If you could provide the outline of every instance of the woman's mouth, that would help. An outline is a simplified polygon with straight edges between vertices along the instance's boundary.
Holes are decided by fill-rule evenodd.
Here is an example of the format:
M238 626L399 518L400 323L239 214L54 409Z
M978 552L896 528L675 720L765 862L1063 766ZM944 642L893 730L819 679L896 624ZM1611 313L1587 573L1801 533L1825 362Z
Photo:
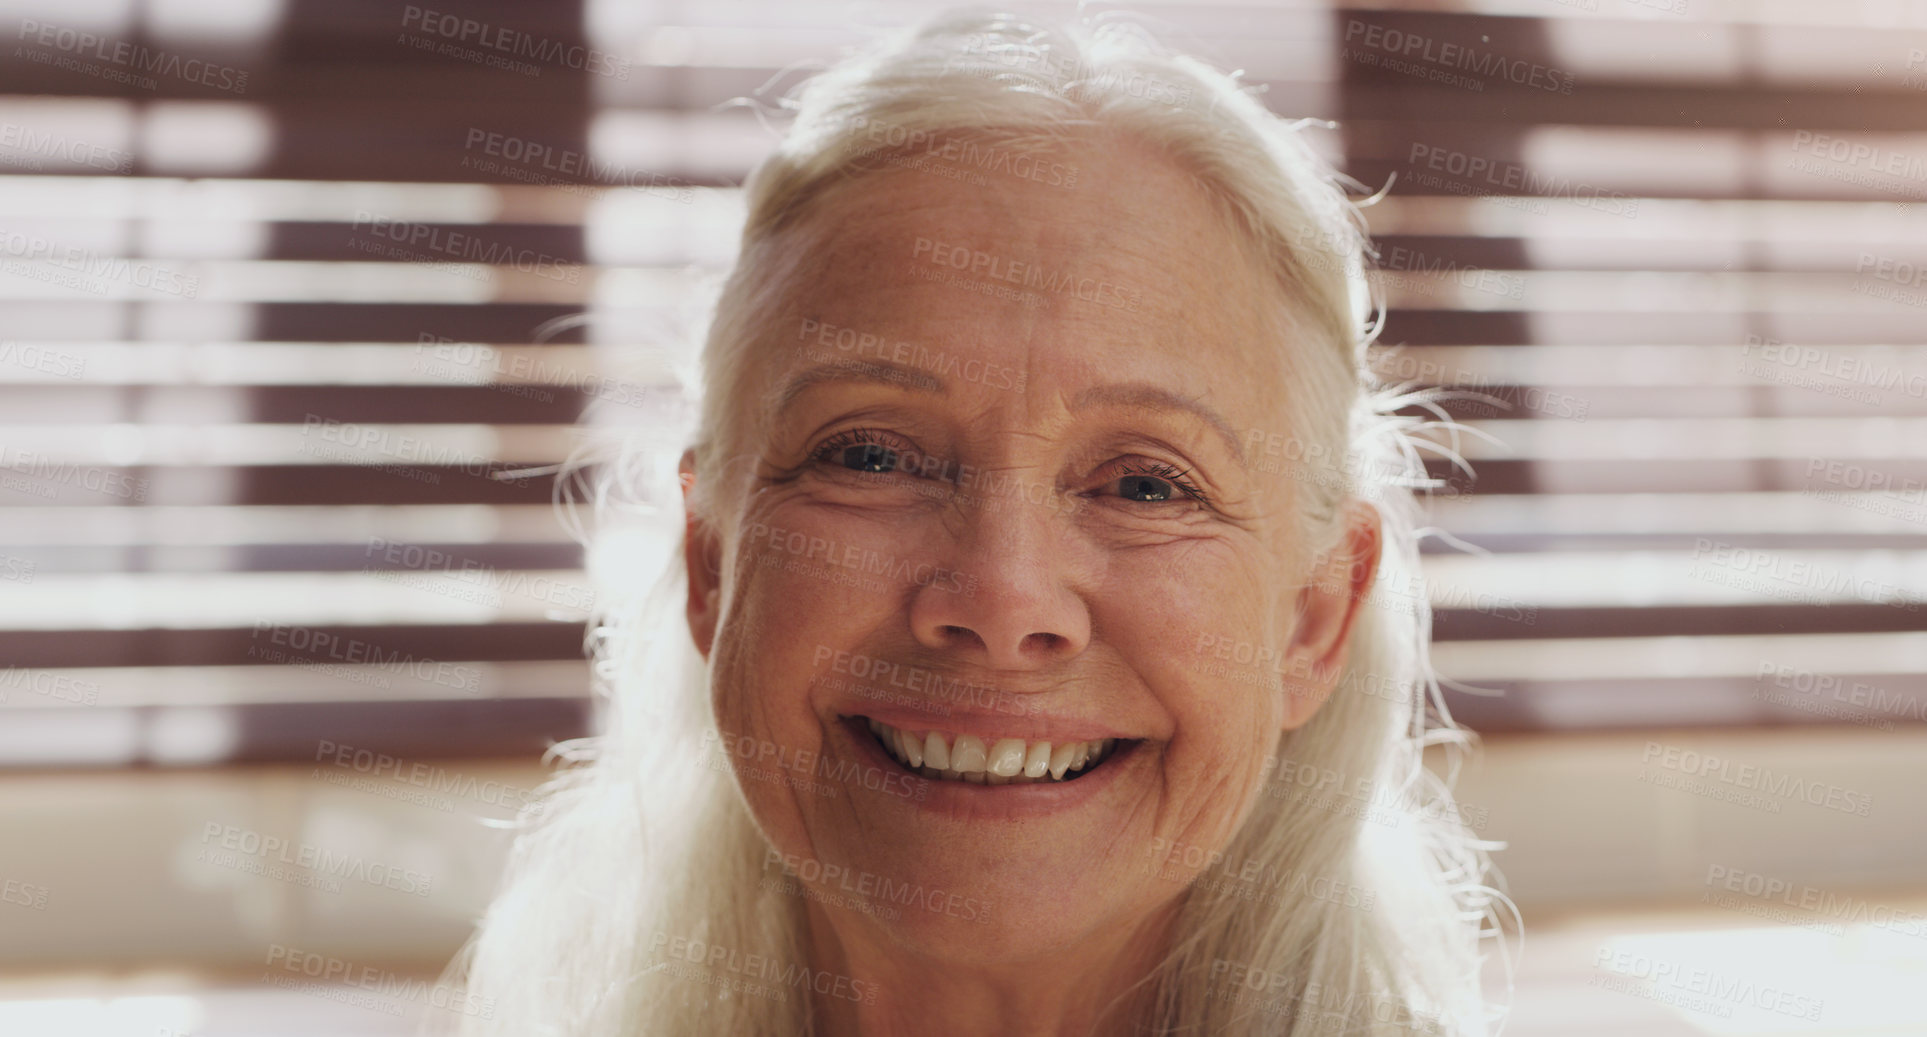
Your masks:
M1116 754L1120 745L1119 738L1057 743L1010 738L990 739L935 730L905 731L866 717L857 717L889 756L909 770L931 780L993 785L1069 782L1085 775ZM1122 746L1135 744L1127 739Z

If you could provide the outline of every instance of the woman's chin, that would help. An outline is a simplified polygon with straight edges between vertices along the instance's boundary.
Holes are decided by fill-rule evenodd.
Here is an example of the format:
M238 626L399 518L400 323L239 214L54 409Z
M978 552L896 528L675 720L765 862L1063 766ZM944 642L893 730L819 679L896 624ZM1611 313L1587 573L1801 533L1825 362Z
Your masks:
M1046 823L1014 838L1029 845L1015 847L906 839L890 852L852 855L857 865L838 875L825 877L812 896L814 914L825 918L841 933L867 929L901 950L934 960L991 965L1075 951L1113 919L1143 917L1146 897L1130 897L1131 875L1120 872L1115 842L1055 835ZM870 829L865 838L875 840L882 834Z
M930 907L907 905L891 910L879 905L862 919L830 916L830 921L843 935L854 922L881 936L883 944L919 958L962 966L996 967L1073 952L1088 945L1094 933L1093 919L1112 916L1109 905L1088 905L1073 911L1057 889L1027 890L982 888L959 894L954 902Z

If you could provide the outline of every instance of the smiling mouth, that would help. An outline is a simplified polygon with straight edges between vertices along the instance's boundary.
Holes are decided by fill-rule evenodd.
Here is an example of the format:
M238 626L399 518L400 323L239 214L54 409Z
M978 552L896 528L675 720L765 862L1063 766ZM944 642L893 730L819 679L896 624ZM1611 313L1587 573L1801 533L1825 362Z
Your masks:
M905 731L866 717L851 718L866 726L877 744L892 758L911 771L931 780L968 782L983 785L1066 783L1084 776L1136 742L1109 738L1092 741L1056 743L1010 738L989 741L970 734L953 734L937 730Z

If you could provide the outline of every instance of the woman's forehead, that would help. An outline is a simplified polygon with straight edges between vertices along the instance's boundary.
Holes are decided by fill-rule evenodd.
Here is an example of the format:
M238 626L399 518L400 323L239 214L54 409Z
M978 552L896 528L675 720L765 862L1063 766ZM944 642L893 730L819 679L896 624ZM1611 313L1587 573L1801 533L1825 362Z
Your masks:
M905 168L870 174L820 198L806 232L797 236L799 255L766 341L792 346L796 364L882 357L920 348L1038 369L1031 376L1085 382L1111 371L1165 379L1199 391L1227 389L1227 375L1250 379L1278 340L1278 287L1245 233L1232 227L1202 185L1171 162L1143 149L1086 142L1063 154L1081 169L1075 189L1030 182L974 184Z
M967 271L977 276L988 272L983 264L993 258L1011 263L1075 262L1135 275L1145 287L1190 288L1263 277L1249 236L1234 228L1204 182L1161 153L1122 135L1076 138L1049 145L1045 154L1078 168L1077 179L1065 185L1009 176L966 179L911 165L882 168L854 177L823 192L812 204L811 216L841 265L857 254L872 252L882 272L902 267L904 258L932 258L918 243L940 240L981 251ZM907 240L916 256L901 254Z

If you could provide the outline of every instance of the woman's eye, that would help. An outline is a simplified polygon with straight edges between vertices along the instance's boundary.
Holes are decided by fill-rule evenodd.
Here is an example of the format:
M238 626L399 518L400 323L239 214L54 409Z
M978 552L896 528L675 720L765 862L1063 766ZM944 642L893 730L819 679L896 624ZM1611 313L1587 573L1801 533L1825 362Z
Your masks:
M895 471L898 459L895 451L880 444L866 443L846 446L833 452L835 460L844 467L854 471L879 474Z
M856 429L840 433L819 445L811 454L812 460L862 474L890 474L904 471L913 447L898 445L895 438L874 430ZM914 462L909 462L908 467L914 468Z
M1130 500L1151 502L1171 500L1176 494L1175 487L1168 481L1159 477L1142 475L1127 475L1118 480L1119 495Z
M1167 464L1154 463L1131 466L1125 469L1122 475L1106 485L1114 488L1121 499L1132 502L1155 503L1189 500L1202 504L1206 502L1206 496L1186 477L1188 473Z

